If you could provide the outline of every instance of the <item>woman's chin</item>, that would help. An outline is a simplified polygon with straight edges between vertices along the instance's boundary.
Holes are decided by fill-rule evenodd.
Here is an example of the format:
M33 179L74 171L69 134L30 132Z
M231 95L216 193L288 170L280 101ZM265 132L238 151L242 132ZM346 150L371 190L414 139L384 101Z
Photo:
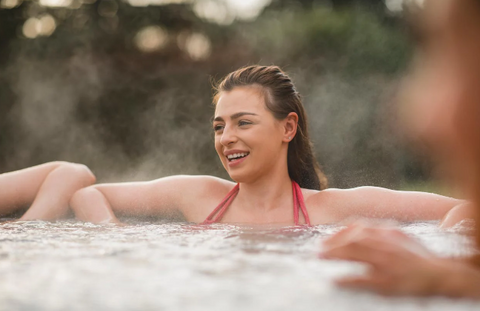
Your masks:
M230 177L234 182L239 183L243 183L248 182L249 179L247 174L242 173L238 172L228 172Z

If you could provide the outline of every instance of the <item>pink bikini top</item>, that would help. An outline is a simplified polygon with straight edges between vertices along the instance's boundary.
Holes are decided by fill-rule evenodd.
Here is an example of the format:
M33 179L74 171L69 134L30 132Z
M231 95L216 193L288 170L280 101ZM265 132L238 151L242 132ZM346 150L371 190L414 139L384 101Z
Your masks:
M230 205L235 198L239 191L239 184L237 184L226 196L220 203L211 213L202 224L210 224L214 223L219 222ZM301 209L305 219L306 225L311 226L307 210L305 206L303 195L300 186L294 181L292 181L293 198L294 208L294 219L295 225L299 225L299 209Z

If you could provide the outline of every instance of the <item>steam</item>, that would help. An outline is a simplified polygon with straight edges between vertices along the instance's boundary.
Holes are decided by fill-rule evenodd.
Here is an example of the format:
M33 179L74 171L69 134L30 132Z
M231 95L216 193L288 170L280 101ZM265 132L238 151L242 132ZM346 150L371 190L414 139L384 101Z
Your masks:
M317 156L332 184L338 187L348 187L366 185L380 185L394 187L398 185L400 174L395 166L397 154L404 148L393 130L396 117L391 108L395 91L398 84L398 78L394 78L371 76L364 76L360 79L347 79L339 73L327 73L312 79L305 92L304 103L307 111L312 139L314 143ZM371 156L376 153L375 158Z
M214 151L209 115L214 111L208 108L210 91L207 81L197 86L190 84L184 87L168 87L148 94L146 109L126 120L122 119L126 128L130 128L137 141L135 156L130 155L120 143L101 137L112 130L106 126L112 121L88 120L79 113L83 110L96 110L95 105L110 105L115 99L104 98L104 89L117 83L114 70L107 61L99 61L87 54L77 54L68 59L65 66L55 66L53 61L37 61L19 57L12 66L19 69L14 77L14 88L18 96L18 103L11 114L18 122L19 132L13 133L18 139L12 151L12 159L6 166L13 169L23 163L34 164L58 159L84 163L93 169L101 181L148 180L175 174L212 174L226 177ZM380 96L397 85L395 79L369 79L347 80L339 74L329 73L312 77L307 70L293 72L294 80L300 87L308 114L311 135L315 145L318 158L333 185L343 187L370 184L395 185L398 176L393 164L400 143L388 129L389 120L380 123L379 112L386 99ZM378 152L375 163L370 162L372 152ZM204 111L197 116L194 111ZM133 101L131 105L139 105Z
M303 96L309 119L310 131L318 159L330 180L330 185L340 187L367 185L397 187L402 175L402 159L405 151L392 129L396 120L390 106L400 76L365 69L361 76L337 70L342 60L333 56L313 55L312 46L323 48L325 42L313 35L303 40L299 34L310 32L318 26L312 22L323 16L326 27L317 28L325 38L341 36L348 41L332 49L350 55L359 69L374 64L368 53L374 51L381 63L396 69L396 61L388 62L401 56L403 52L389 54L388 46L402 47L398 40L364 51L355 48L372 42L368 30L381 40L390 37L390 32L377 31L368 14L357 19L365 33L359 33L360 39L350 37L348 15L333 15L329 10L317 10L306 15L312 23L298 24L298 18L291 12L284 13L281 25L276 15L270 12L257 22L238 26L237 30L223 34L196 29L168 29L148 23L140 27L132 27L128 44L122 49L106 52L104 47L94 47L91 36L82 34L69 52L68 32L62 34L60 24L53 36L17 40L17 48L7 68L8 82L17 97L8 117L14 125L8 134L16 143L8 145L8 160L1 162L0 172L18 169L48 161L61 160L83 163L90 167L101 182L148 180L175 174L204 174L227 177L214 150L210 120L212 115L210 78L222 76L238 67L254 63L279 65L289 73ZM81 14L71 17L72 29L87 22L77 20ZM227 34L236 34L232 41L217 42ZM254 14L259 14L270 1L265 0ZM309 52L297 59L299 52L308 48ZM40 40L51 40L52 47ZM258 35L253 29L263 29Z
M41 61L19 56L11 66L17 72L10 78L18 100L10 115L16 122L15 140L10 159L6 164L6 171L53 160L64 160L87 164L97 175L100 181L120 181L149 180L173 174L204 174L213 168L215 174L222 175L220 164L212 164L216 161L208 113L200 120L197 115L182 110L182 106L196 107L200 110L209 111L210 107L208 83L202 83L202 90L175 87L149 92L145 100L149 103L144 111L134 114L123 125L127 130L131 127L138 150L133 157L130 151L125 149L125 145L109 138L110 128L113 120L100 120L97 115L82 117L82 112L99 109L95 105L114 105L115 98L105 98L106 89L125 82L117 79L114 67L107 61L95 59L89 54L78 53L66 60L62 66L55 65L55 60ZM204 96L185 96L192 93L205 92ZM113 114L106 117L115 120L115 108ZM180 120L184 120L181 126L176 123ZM144 104L132 102L132 106Z

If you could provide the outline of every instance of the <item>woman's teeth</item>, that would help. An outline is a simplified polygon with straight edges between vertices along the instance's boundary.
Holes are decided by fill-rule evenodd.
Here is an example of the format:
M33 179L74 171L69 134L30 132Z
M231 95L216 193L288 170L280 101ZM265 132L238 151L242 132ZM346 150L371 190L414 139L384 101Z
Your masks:
M248 155L250 153L234 153L236 154L231 154L227 156L228 160L231 161L237 159L242 158Z

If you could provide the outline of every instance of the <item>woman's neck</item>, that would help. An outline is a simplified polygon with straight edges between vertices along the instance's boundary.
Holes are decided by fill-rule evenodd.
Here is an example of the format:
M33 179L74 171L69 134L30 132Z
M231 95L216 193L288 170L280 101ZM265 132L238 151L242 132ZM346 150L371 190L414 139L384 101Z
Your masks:
M249 183L240 183L240 190L236 199L241 209L265 213L286 205L291 206L293 201L292 186L292 182L289 176L287 167L271 173L267 176L263 176Z

